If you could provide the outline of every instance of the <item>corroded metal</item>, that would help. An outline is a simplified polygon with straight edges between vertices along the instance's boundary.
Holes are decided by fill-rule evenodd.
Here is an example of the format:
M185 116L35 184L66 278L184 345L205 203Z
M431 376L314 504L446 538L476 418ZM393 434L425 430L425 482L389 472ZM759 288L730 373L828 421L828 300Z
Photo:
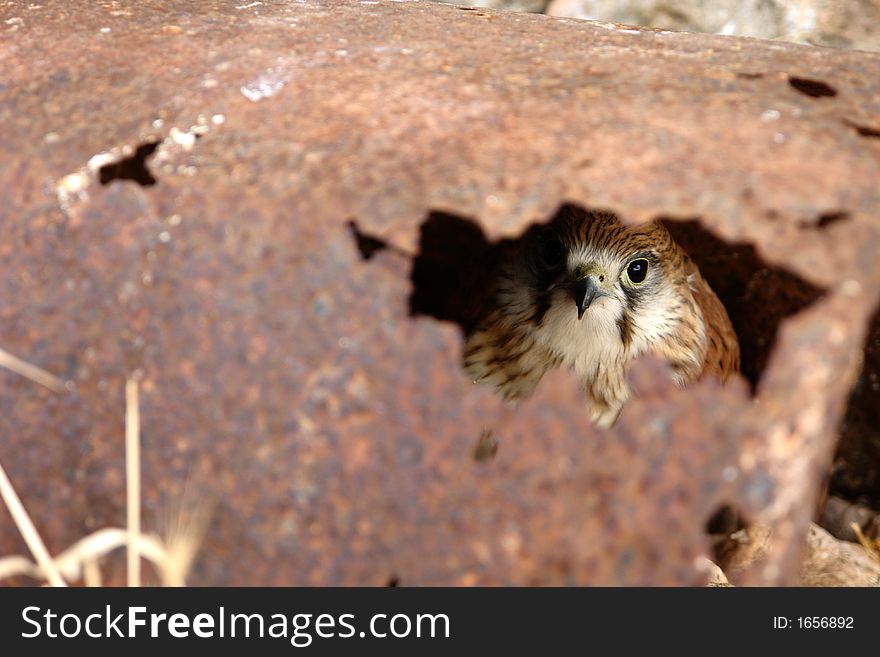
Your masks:
M200 584L621 584L692 584L701 582L705 520L723 503L773 527L775 537L763 562L742 577L745 583L790 583L857 368L879 279L880 56L713 36L676 34L419 2L109 3L82 8L15 2L0 8L0 226L0 346L72 382L72 391L61 396L0 371L0 456L53 553L95 528L124 522L123 380L140 377L146 526L153 526L188 478L215 506L192 582ZM708 380L684 392L668 385L658 363L642 362L632 372L638 394L611 433L590 429L582 395L564 371L543 382L534 398L513 409L466 381L458 365L461 337L456 325L410 314L410 273L423 219L434 210L474 219L489 241L518 234L532 221L547 219L563 200L613 210L629 221L696 218L719 239L752 245L763 270L749 272L734 320L741 326L765 326L762 284L776 276L781 304L794 279L805 298L753 336L756 399L743 379L723 388ZM0 511L0 555L22 551L9 518ZM363 258L348 222L365 236L389 244ZM498 446L489 459L474 460L474 450L489 431ZM800 79L827 86L836 94L812 94ZM721 256L714 277L738 266Z

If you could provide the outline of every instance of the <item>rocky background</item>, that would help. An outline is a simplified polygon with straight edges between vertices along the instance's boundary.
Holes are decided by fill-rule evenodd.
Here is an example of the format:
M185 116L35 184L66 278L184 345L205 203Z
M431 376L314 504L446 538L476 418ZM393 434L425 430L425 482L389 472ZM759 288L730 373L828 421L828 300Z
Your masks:
M880 1L875 0L573 0L478 0L460 4L501 9L531 12L672 30L775 39L828 47L870 50L880 50Z

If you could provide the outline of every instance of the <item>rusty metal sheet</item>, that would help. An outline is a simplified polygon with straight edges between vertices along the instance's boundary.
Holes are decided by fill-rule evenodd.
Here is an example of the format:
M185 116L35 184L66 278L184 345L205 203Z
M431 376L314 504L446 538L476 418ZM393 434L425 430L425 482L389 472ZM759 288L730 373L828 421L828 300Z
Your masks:
M119 2L76 9L14 1L0 8L0 226L0 346L72 382L69 394L57 395L0 371L0 454L53 554L99 526L123 524L123 380L135 374L141 381L145 523L153 527L189 479L215 507L191 581L198 584L693 584L703 580L704 522L723 503L773 527L775 538L764 562L743 575L742 583L790 584L860 359L870 313L877 301L880 188L880 56L731 38L644 30L419 2ZM708 380L684 392L665 385L658 363L642 362L632 372L638 395L610 433L591 429L577 385L562 371L542 383L535 397L513 409L466 381L458 365L461 337L456 325L410 314L411 270L423 220L433 210L473 219L487 241L517 234L531 221L547 219L563 201L615 210L628 221L697 219L710 233L689 232L698 261L710 239L751 246L755 267L740 272L735 248L704 259L713 280L734 282L724 297L751 352L751 378L720 388ZM5 512L0 512L0 555L24 551ZM391 246L363 259L348 224ZM473 450L488 428L500 443L495 457L476 463Z

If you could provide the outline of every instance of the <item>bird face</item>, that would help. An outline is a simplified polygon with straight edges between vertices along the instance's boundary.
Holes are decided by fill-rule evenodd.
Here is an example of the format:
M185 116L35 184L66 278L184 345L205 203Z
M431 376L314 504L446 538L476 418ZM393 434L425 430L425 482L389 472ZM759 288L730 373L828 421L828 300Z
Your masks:
M563 355L563 360L573 363L577 355L566 358L566 352L586 353L578 335L590 340L604 352L625 351L636 348L672 330L685 304L686 288L677 293L676 287L688 287L684 276L678 281L672 280L670 269L679 253L664 228L658 225L626 227L611 216L594 215L592 222L560 220L538 230L529 237L532 282L528 291L532 304L547 311L536 318L548 345Z

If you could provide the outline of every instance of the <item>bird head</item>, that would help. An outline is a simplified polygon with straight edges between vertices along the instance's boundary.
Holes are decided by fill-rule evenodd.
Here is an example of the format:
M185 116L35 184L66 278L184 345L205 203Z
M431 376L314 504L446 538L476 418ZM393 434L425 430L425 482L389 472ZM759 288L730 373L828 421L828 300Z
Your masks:
M607 336L617 335L625 345L634 339L649 340L674 329L674 325L693 304L688 287L682 253L665 228L657 223L626 227L614 215L594 211L587 216L562 213L548 225L538 227L527 237L531 302L544 312L535 313L535 318L549 328L567 334L573 331L588 331Z

